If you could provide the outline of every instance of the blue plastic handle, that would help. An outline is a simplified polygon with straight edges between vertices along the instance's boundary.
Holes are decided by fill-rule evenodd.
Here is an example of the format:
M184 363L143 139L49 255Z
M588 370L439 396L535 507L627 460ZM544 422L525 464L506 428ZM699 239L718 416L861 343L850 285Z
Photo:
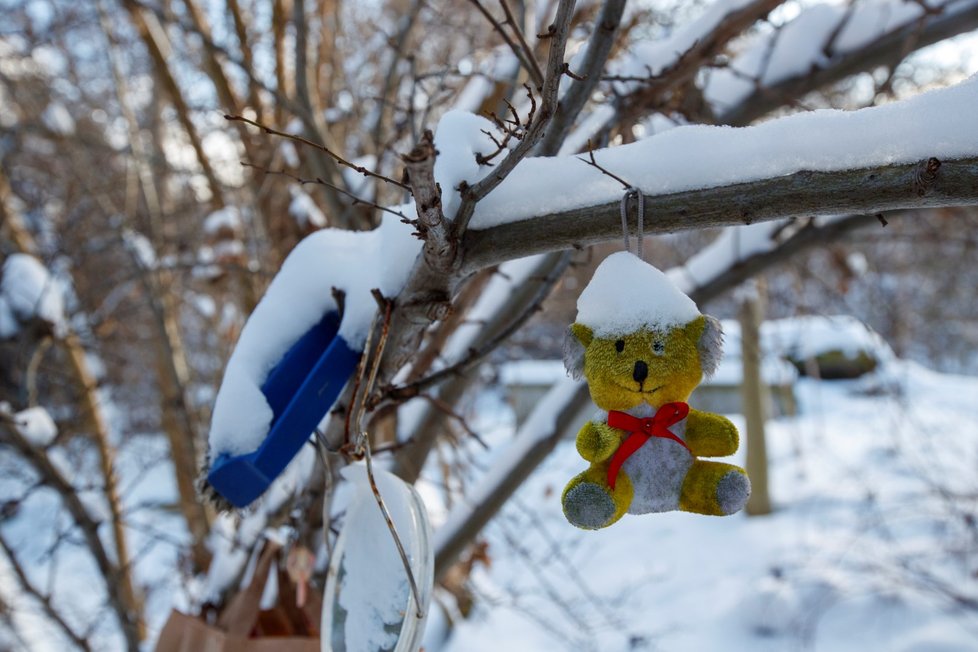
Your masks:
M338 337L339 319L337 313L327 313L323 319L296 341L268 375L262 390L273 412L273 418L268 435L256 451L236 456L223 453L213 461L207 482L233 505L242 509L259 497L281 473L307 441L333 404L357 366L361 353L350 348L342 337Z

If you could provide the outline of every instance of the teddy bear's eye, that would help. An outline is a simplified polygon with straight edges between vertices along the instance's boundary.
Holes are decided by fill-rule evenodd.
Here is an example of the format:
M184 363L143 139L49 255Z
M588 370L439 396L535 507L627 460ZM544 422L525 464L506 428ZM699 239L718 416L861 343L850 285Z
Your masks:
M664 353L665 346L663 342L659 341L655 341L653 344L653 349L654 353L660 355Z
M617 352L621 353L623 351L625 344L624 340L619 339L615 343L615 347Z

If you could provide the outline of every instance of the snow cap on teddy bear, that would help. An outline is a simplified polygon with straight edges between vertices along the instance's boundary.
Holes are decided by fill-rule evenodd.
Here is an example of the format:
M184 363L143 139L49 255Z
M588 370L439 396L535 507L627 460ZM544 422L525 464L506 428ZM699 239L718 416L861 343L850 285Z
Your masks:
M644 328L662 330L687 323L701 315L695 303L672 283L664 273L629 252L618 252L606 258L597 268L591 280L578 299L577 323L587 326L592 329L596 337L605 337L635 332Z

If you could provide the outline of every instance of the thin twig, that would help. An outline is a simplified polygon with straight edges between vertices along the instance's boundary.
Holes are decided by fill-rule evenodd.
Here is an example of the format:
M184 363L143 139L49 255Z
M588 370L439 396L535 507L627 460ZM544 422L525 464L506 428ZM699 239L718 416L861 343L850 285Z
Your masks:
M43 482L57 493L80 530L105 582L110 604L126 636L128 647L132 650L138 650L138 615L129 611L122 593L122 579L124 571L113 562L98 532L99 526L81 500L75 488L46 454L31 443L21 432L12 418L0 415L0 433L6 433L1 441L9 443L35 470L41 477Z
M229 121L238 121L246 123L261 129L267 134L282 137L305 145L324 152L339 164L352 169L365 176L375 178L386 182L405 190L410 191L410 186L351 162L338 155L324 145L312 141L304 137L278 130L242 116L225 114L224 118Z
M541 280L541 286L536 295L523 311L519 314L504 328L478 348L470 349L466 356L454 364L442 369L416 381L396 387L390 387L384 393L384 399L402 401L419 395L422 391L439 383L452 376L462 373L485 357L520 328L542 305L569 262L569 257L564 256L562 260L551 269L549 274Z
M593 149L592 143L590 139L588 139L588 150L589 160L578 156L577 159L589 165L594 167L604 174L616 180L623 186L626 191L633 187L633 186L617 175L611 172L596 162Z
M406 573L415 602L416 610L416 615L419 620L425 618L425 613L420 596L420 592L408 557L402 543L392 518L381 495L374 476L372 466L372 458L367 433L362 431L362 438L365 442L364 447L367 473L373 495L391 533Z
M463 430L471 437L485 450L489 450L489 446L468 424L464 417L452 409L452 407L444 401L435 396L425 393L423 393L418 396L428 401L438 410L450 418L456 421Z
M58 612L52 603L51 596L42 594L40 590L31 583L15 554L5 539L0 534L0 547L8 558L8 562L18 579L22 589L36 599L41 605L46 616L52 620L78 648L87 651L92 649L88 642L71 628Z
M558 100L558 90L564 67L564 54L570 31L570 25L574 12L575 0L560 0L554 23L550 26L551 40L545 80L541 88L541 100L539 110L533 123L527 130L525 136L519 143L494 169L490 174L474 185L466 186L462 192L462 201L453 224L454 235L459 238L463 235L474 212L476 204L498 186L508 176L521 160L527 156L544 135L547 127L556 111Z
M524 53L505 30L503 26L482 4L479 0L469 0L490 23L493 27L500 35L521 64L534 79L534 82L539 86L543 84L544 79L541 71L538 78L534 69L535 60L534 62L527 61Z
M500 3L506 16L506 20L504 24L508 24L515 34L518 40L527 60L531 65L530 73L538 87L541 88L544 81L544 74L538 63L534 54L516 20L507 0L499 0Z
M419 619L424 618L424 611L415 577L394 522L381 494L373 472L369 435L362 427L362 420L367 403L366 398L372 390L383 358L383 353L388 339L393 308L393 301L380 296L378 291L373 294L385 306L380 336L376 349L373 353L369 373L363 394L364 398L357 411L355 423L359 433L356 451L364 455L368 479L375 499L394 541L407 576L416 605L416 614Z
M317 177L316 179L306 179L282 169L278 170L269 169L262 166L242 161L241 166L257 170L266 174L273 175L284 176L295 181L301 185L313 184L320 185L333 189L347 196L353 200L353 205L363 205L400 217L403 221L408 222L409 218L403 213L362 198L351 192L336 185Z

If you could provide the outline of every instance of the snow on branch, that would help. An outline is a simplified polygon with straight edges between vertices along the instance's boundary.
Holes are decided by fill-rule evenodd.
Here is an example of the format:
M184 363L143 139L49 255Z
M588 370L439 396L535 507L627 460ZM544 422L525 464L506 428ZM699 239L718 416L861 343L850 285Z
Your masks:
M646 193L645 229L651 233L741 224L792 216L871 213L908 208L978 204L978 123L973 118L973 107L978 105L978 77L953 87L929 92L901 102L855 111L819 111L793 115L747 128L695 126L677 128L636 143L595 152L597 163ZM619 182L575 156L525 159L491 196L480 202L465 239L463 269L472 270L517 257L608 240L620 235L619 204L622 192Z
M783 104L785 96L796 97L800 87L811 90L854 73L881 65L894 66L912 51L978 26L978 0L938 0L928 3L911 0L875 0L847 4L817 4L807 8L792 20L772 31L761 33L740 51L726 66L708 70L703 85L704 97L712 106L719 122L726 124L743 124Z

